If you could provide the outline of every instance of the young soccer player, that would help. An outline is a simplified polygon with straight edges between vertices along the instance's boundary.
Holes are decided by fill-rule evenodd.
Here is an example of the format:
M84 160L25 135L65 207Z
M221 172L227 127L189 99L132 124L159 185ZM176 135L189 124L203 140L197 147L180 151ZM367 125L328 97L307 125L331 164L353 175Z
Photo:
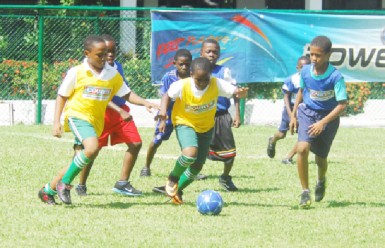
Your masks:
M275 150L276 142L286 137L286 134L289 129L290 118L295 99L297 93L299 88L300 78L300 72L304 64L310 64L310 59L306 56L301 56L297 61L297 67L296 65L297 72L289 77L285 79L284 83L282 87L282 90L284 94L284 108L282 114L281 123L277 132L273 136L269 138L268 142L267 153L270 158L274 158L275 154ZM292 158L296 153L296 144L293 148L282 161L283 164L292 164L293 162Z
M167 195L172 198L174 203L179 204L183 203L182 196L183 189L187 187L193 181L205 162L208 153L210 141L212 137L213 129L215 120L216 104L218 96L228 97L235 95L238 97L246 97L248 88L240 89L222 80L210 76L211 72L211 62L206 58L201 57L193 60L191 67L191 77L177 81L171 85L167 93L162 98L160 111L158 115L159 122L159 131L163 132L165 128L167 116L167 108L171 99L175 100L174 107L172 113L172 121L175 127L177 138L181 148L182 154L178 159L168 178L165 188Z
M315 159L318 169L318 176L315 191L315 201L318 202L324 198L326 185L326 174L328 167L327 158L333 141L339 126L339 116L345 109L347 105L347 95L345 82L343 77L339 71L329 63L331 52L332 44L328 37L324 36L317 36L311 41L310 48L310 53L311 65L305 65L301 72L300 86L292 113L290 127L292 135L297 127L297 117L298 120L297 167L301 185L303 190L299 206L302 208L309 208L311 204L311 199L308 180L308 157L311 150L315 155Z
M65 114L64 119L64 130L73 132L75 136L75 146L82 145L83 149L78 152L74 157L70 165L62 169L54 178L51 182L46 184L38 193L39 198L45 203L52 205L56 204L54 195L58 194L60 200L67 204L71 204L71 199L70 195L71 183L84 167L91 163L97 156L99 151L98 142L98 138L103 131L104 123L104 115L108 104L114 95L121 96L128 100L130 91L118 71L110 66L105 62L107 51L107 47L104 39L99 36L90 35L84 40L84 52L85 58L83 63L70 69L64 79L62 84L59 89L55 107L53 130L53 136L61 138L62 126L60 120L63 110Z
M208 156L209 159L215 161L220 161L224 163L224 168L223 173L219 178L219 184L227 191L237 191L238 189L233 182L232 177L229 175L233 166L236 154L236 149L235 142L232 130L232 127L238 128L241 124L240 119L240 107L238 98L234 97L235 110L234 121L228 111L231 105L230 99L225 97L219 96L217 103L217 109L215 115L215 124L214 128ZM220 44L214 39L207 39L202 43L200 56L208 59L211 64L212 76L223 79L230 84L236 85L236 81L231 76L231 72L229 68L216 64L220 56ZM208 177L199 173L198 179Z
M186 78L190 76L190 67L192 59L191 53L186 49L179 49L175 54L173 63L176 69L170 71L165 74L162 79L162 84L160 90L160 94L163 96L168 90L171 84L181 79ZM174 102L172 100L168 106L167 113L167 117L165 131L163 132L159 132L159 121L156 126L154 137L149 146L147 151L146 162L145 167L141 170L140 175L141 177L151 176L151 169L150 167L157 150L161 145L163 141L168 140L173 131L173 125L171 121L171 113L173 106Z
M99 149L108 145L108 140L110 139L111 146L125 142L128 148L124 155L123 164L119 180L115 184L113 191L120 194L130 196L138 196L142 195L142 192L134 188L129 181L130 176L138 156L140 150L142 146L142 141L137 129L135 123L129 113L130 109L126 104L126 100L115 95L112 100L113 104L113 108L107 108L104 119L105 121L104 129L99 139ZM127 85L128 87L128 84L124 76L123 67L119 62L115 61L116 55L116 42L112 36L105 34L101 36L105 41L107 46L107 63L118 71ZM83 169L80 175L80 179L79 184L76 188L77 194L83 196L87 195L87 189L86 182L93 164L92 162ZM132 91L130 91L128 101L133 104L146 106L148 110L153 107L157 107L157 106L147 101L136 94ZM128 115L128 120L126 120L125 115Z

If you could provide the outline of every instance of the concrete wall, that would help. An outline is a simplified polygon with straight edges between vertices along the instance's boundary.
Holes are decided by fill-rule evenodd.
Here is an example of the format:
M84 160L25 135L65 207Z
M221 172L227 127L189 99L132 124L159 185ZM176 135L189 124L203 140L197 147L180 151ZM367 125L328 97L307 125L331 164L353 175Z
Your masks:
M255 100L247 100L245 108L245 124L254 125L267 125L278 126L280 122L283 108L283 100L271 101L273 100ZM24 124L29 125L35 124L36 116L36 105L31 101L5 101L0 104L0 125ZM341 120L341 126L372 127L385 127L385 108L381 107L385 105L385 100L368 100L365 104L364 113L349 117L343 117ZM144 107L129 104L133 116L137 126L142 127L151 127L155 126L154 117L156 113L148 113ZM53 119L55 100L48 100L43 102L42 117L42 123L50 125L53 123ZM148 101L159 103L159 99L152 100ZM233 114L234 110L232 105L229 111Z

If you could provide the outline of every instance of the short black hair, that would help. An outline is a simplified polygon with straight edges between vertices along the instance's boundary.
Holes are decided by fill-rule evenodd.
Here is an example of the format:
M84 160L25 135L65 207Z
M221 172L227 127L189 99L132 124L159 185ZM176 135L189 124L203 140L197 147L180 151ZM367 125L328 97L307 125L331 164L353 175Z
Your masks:
M297 62L298 62L302 60L303 60L307 63L305 64L310 64L311 62L310 58L307 56L302 56L298 58Z
M102 38L106 41L113 42L115 42L115 39L113 38L114 37L108 34L102 34L101 37Z
M209 60L207 58L203 57L198 57L193 60L191 64L191 70L193 74L196 70L201 70L206 71L211 73L211 64Z
M97 35L90 35L86 37L83 43L84 49L84 50L91 51L95 44L98 43L104 43L105 41L104 39Z
M220 46L217 40L211 38L204 40L201 47L202 49L204 45L207 44L215 44L219 47L218 48L220 52Z
M328 37L326 36L316 36L311 42L310 46L316 46L321 48L326 53L327 53L331 52L332 44L332 43Z
M176 61L179 57L185 57L189 58L190 62L192 59L192 55L189 50L185 49L181 49L177 50L177 51L174 56L174 60Z

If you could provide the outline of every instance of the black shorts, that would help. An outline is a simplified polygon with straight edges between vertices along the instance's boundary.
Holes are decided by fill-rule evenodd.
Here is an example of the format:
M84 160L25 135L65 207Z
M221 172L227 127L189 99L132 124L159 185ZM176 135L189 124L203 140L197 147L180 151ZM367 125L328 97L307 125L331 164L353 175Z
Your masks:
M227 161L233 159L236 155L236 149L234 137L232 131L232 118L230 114L226 111L227 112L217 112L215 118L215 124L213 132L213 136L211 142L208 157L210 160L219 161Z

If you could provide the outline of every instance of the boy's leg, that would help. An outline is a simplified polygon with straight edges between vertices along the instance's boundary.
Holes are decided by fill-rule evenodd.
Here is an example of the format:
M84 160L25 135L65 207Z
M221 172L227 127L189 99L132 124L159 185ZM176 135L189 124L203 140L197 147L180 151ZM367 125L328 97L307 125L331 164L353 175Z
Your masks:
M294 156L297 152L297 142L296 142L292 149L286 156L287 157L283 159L282 162L284 164L293 164L293 158Z
M326 174L328 167L328 165L327 158L323 158L316 155L315 158L315 159L318 169L317 183L315 189L315 201L317 202L321 201L324 197L325 196L326 184Z
M232 177L229 175L231 171L232 167L234 163L235 158L232 158L225 161L224 162L224 169L223 173L220 177L219 180L219 184L227 191L238 191L238 189L235 185L232 180Z
M76 176L80 173L82 169L93 161L97 157L99 150L98 139L94 128L91 124L86 121L75 118L69 118L69 125L72 131L76 138L75 141L75 145L83 145L84 149L77 153L71 163L68 169L63 176L63 177L57 184L57 192L59 197L63 202L67 204L71 204L70 191L71 187L71 183Z
M167 193L170 197L174 197L177 193L178 187L178 182L182 174L188 167L196 162L198 154L198 150L199 144L198 139L198 135L193 128L184 125L176 126L176 133L178 141L182 151L182 155L178 159L175 164L175 165L168 178L168 181L165 188ZM205 157L208 156L206 152Z
M119 181L117 181L113 189L114 192L130 196L138 196L143 195L141 191L134 188L129 181L130 176L133 168L135 164L140 150L142 146L141 142L137 143L127 143L128 149L125 153L124 159L123 160L123 164Z
M310 148L310 143L306 142L298 142L297 145L297 168L300 181L302 188L303 192L302 190L301 199L299 205L302 208L309 208L311 204L311 200L309 187L308 176L308 159Z
M278 131L271 137L269 137L268 142L267 150L267 154L270 158L274 158L275 156L276 151L275 150L276 142L281 139L285 138L286 134L287 133L285 133Z
M167 124L166 123L166 128L164 133L159 132L158 127L158 123L155 132L154 137L149 146L147 152L146 159L146 163L144 167L142 169L140 173L140 176L144 177L149 176L151 176L151 171L150 167L157 150L161 145L164 140L168 140L171 135L173 131L173 127L171 123Z
M275 150L276 142L281 139L284 139L289 128L290 118L287 113L286 108L283 109L280 126L278 127L278 131L271 137L268 140L267 153L270 158L274 158L275 156L276 151Z
M301 184L303 190L307 190L309 189L308 176L308 159L310 148L310 143L306 142L298 142L297 147L297 168L299 177Z

